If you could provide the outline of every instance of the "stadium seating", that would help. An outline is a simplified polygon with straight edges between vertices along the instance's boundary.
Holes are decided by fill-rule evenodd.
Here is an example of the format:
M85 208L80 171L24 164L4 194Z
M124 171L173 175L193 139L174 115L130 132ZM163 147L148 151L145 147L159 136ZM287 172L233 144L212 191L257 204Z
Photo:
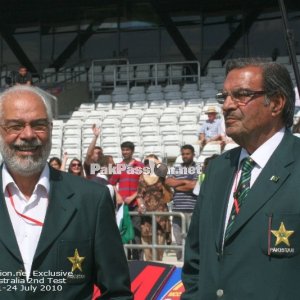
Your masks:
M135 74L136 80L137 82L141 82L145 83L149 81L150 75L150 65L138 65L136 68Z
M114 65L108 65L102 68L98 67L98 75L101 80L113 82L116 76L121 80L136 79L139 85L128 85L112 86L111 92L100 94L93 103L87 99L74 111L69 115L53 121L52 141L53 145L50 156L60 156L67 150L69 157L84 158L87 148L94 137L92 129L93 123L102 128L99 141L105 153L112 156L117 160L121 159L120 143L128 140L135 143L135 156L141 159L146 155L153 153L162 158L166 158L179 162L180 147L184 144L190 144L194 146L198 163L203 163L204 159L212 155L221 153L220 145L207 144L199 156L198 133L199 127L207 119L206 110L211 105L216 106L221 114L221 109L215 98L217 91L223 88L225 70L221 61L217 60L208 62L207 75L200 78L200 83L180 81L185 70L180 66L163 64L147 65L138 65L134 68L126 65L118 67ZM277 61L285 64L293 76L293 70L288 57L278 57ZM54 80L53 70L45 70L48 75L44 80ZM232 142L225 145L224 152L238 145ZM300 61L300 56L296 58Z

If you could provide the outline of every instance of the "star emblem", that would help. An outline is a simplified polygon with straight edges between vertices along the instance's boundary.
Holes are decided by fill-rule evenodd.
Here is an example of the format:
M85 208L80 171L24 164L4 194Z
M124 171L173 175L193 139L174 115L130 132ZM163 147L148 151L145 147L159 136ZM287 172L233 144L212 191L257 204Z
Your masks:
M74 256L72 257L68 257L68 259L72 264L72 268L71 272L73 272L77 269L79 269L82 273L82 266L81 266L85 257L80 257L80 256L77 249L75 249Z
M271 230L272 234L276 237L276 241L275 246L279 245L280 243L284 243L288 246L290 246L289 239L289 237L295 232L291 230L286 230L285 226L283 222L282 221L278 230Z

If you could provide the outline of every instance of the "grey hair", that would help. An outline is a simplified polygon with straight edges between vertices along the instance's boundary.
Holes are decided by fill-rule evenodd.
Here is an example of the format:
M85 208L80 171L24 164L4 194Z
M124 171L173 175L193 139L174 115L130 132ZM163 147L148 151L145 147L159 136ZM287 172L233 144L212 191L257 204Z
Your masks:
M32 86L22 85L17 85L5 90L4 92L0 94L0 117L3 117L3 112L2 108L3 102L7 97L13 94L20 95L24 92L29 92L39 97L45 106L48 120L50 122L52 122L53 118L53 116L51 104L50 100L47 98L46 94L42 93L44 92L38 88Z
M265 90L267 98L271 101L273 97L279 96L283 96L286 101L282 114L282 119L287 129L293 125L293 121L295 105L295 93L293 83L291 79L290 75L287 69L282 65L278 63L270 61L266 59L262 58L239 58L237 59L231 59L227 61L226 68L226 75L234 69L239 69L244 68L248 66L252 66L259 67L263 70L263 89Z

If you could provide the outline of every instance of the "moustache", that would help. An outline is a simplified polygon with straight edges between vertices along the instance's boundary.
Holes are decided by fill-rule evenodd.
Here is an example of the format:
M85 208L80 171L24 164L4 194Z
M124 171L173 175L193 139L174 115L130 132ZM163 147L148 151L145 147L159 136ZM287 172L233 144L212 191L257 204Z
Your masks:
M32 140L34 141L29 141L17 142L12 145L12 147L16 150L33 150L37 148L42 146L42 142L38 140Z
M226 122L226 119L236 119L236 120L240 119L240 116L239 116L234 113L229 111L230 112L224 112L223 115Z

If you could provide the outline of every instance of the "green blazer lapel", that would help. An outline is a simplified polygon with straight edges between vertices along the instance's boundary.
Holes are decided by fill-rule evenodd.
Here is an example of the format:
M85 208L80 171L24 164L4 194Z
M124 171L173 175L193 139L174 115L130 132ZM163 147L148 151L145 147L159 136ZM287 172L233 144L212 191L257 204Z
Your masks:
M290 167L294 161L293 144L294 142L289 133L287 133L269 160L250 190L246 200L239 214L234 223L227 240L237 232L256 212L270 200L275 193L285 182L290 173Z
M15 235L9 215L6 205L3 191L2 186L2 167L1 165L0 172L0 205L0 241L7 249L19 262L23 264L23 261L21 255Z
M225 159L220 162L218 161L219 174L221 174L221 178L218 178L218 185L216 189L214 189L216 194L214 197L215 201L213 203L213 220L216 220L215 224L215 228L216 246L219 251L222 246L223 236L224 230L225 218L227 210L229 196L233 183L237 169L241 148L239 147L232 150L225 154Z
M33 266L38 257L48 248L63 230L67 225L74 214L77 208L68 200L74 196L74 191L70 190L68 186L62 181L62 173L50 168L50 185L49 204L46 215L44 224L38 245L36 251L34 258Z

